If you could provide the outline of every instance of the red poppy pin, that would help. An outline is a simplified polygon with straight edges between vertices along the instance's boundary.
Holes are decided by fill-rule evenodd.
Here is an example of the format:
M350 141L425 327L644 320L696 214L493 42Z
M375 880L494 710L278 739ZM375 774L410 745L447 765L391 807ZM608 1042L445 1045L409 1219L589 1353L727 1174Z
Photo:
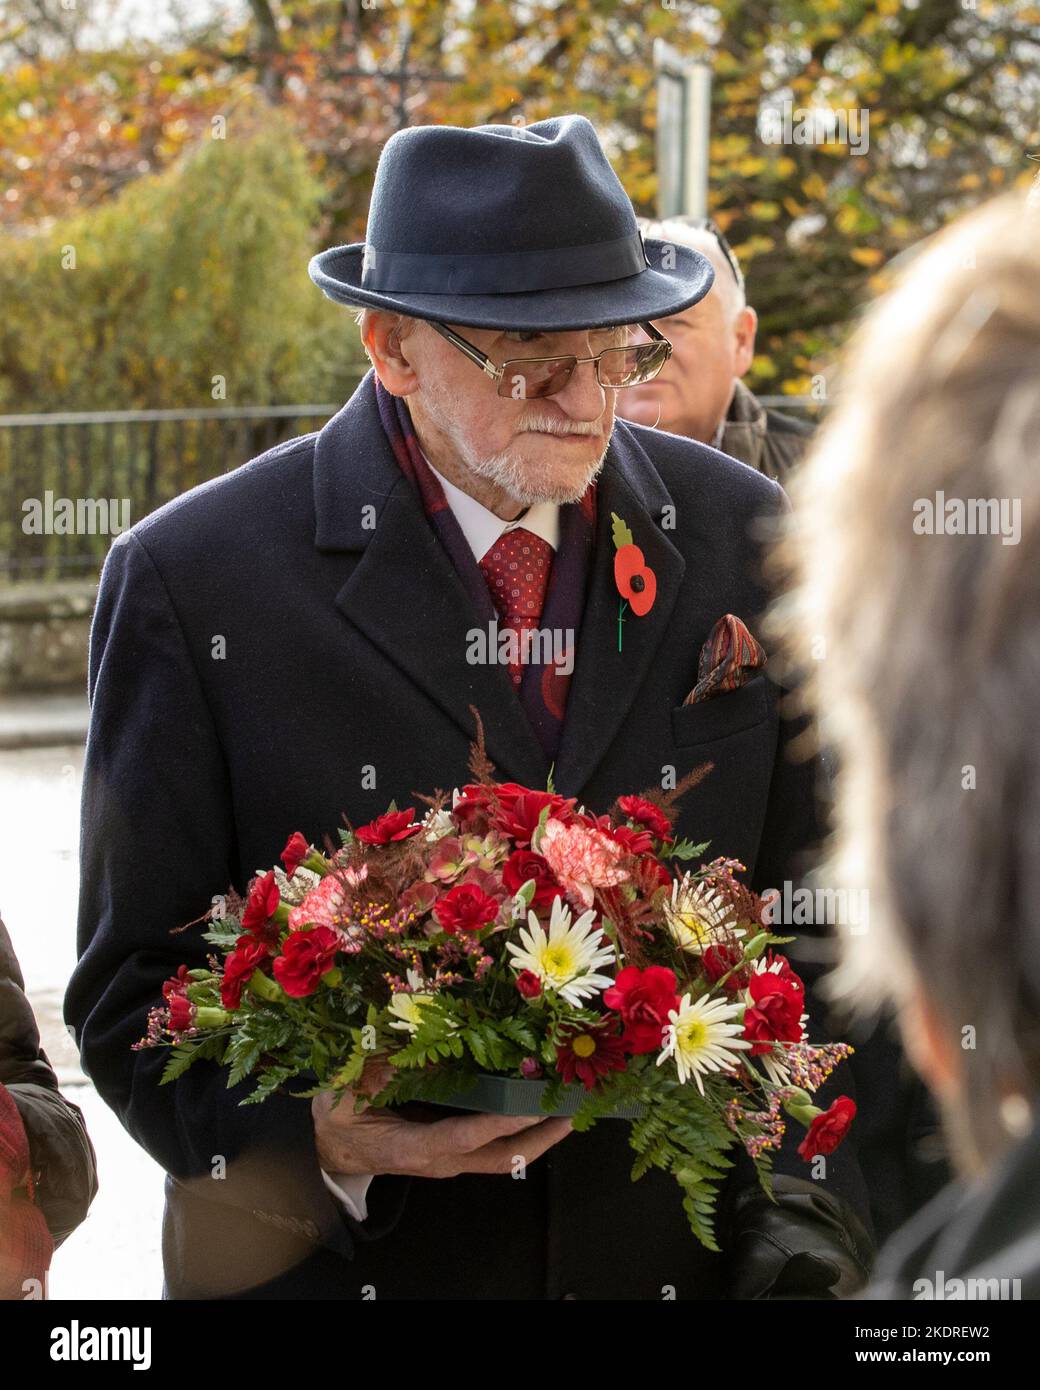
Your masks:
M652 608L656 595L657 581L655 572L646 564L643 551L633 543L633 536L625 521L612 512L612 533L616 551L614 562L614 577L621 599L618 618L618 650L622 650L622 626L626 604L636 616L645 616Z

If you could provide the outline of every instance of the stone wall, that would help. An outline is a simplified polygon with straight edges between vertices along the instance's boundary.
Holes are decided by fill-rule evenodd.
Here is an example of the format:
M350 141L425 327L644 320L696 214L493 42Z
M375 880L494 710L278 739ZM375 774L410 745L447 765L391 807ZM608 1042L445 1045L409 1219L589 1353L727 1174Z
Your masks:
M98 586L96 578L89 580L20 583L10 587L0 587L0 693L12 694L22 692L51 690L60 691L84 690L86 685L89 630Z

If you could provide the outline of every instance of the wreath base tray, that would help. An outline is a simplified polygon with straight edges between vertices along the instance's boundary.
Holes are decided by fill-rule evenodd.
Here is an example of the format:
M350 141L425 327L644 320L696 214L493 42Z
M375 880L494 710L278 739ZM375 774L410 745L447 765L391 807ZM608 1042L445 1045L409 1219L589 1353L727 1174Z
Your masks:
M542 1100L549 1083L542 1080L516 1079L481 1073L473 1086L461 1090L438 1102L445 1107L509 1116L542 1115L546 1118L575 1114L588 1094L584 1087L577 1085L564 1086L560 1094L557 1106L549 1111L542 1110ZM638 1118L645 1114L645 1107L639 1103L619 1106L605 1118L629 1119Z

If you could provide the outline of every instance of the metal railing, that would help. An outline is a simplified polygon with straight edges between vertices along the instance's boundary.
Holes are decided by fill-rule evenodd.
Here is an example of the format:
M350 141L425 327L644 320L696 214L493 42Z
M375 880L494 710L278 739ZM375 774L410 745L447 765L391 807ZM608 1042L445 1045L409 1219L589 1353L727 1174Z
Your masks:
M0 415L0 583L96 575L125 513L127 526L192 487L231 470L282 441L317 430L341 407L335 403L280 406ZM808 397L761 397L787 411L811 413L819 404Z
M55 579L98 572L125 513L129 525L186 490L236 467L284 440L319 429L341 406L335 403L280 406L0 415L0 583L32 579Z

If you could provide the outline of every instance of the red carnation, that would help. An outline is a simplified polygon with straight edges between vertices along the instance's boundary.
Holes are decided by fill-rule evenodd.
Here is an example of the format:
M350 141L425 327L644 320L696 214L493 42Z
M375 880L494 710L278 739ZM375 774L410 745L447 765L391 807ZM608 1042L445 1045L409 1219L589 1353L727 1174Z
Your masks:
M570 820L575 802L574 798L566 799L554 793L522 790L521 794L514 796L503 804L493 819L494 827L503 834L511 837L518 847L529 847L532 834L536 830L543 808L550 807L550 815L568 824Z
M299 865L307 856L309 852L309 845L302 833L297 831L292 834L286 844L280 856L283 862L286 874L291 877Z
M162 992L164 999L169 1002L177 995L183 995L191 981L188 974L189 968L185 963L178 968L177 975L168 979L163 983Z
M184 1032L194 1026L196 1007L183 993L178 993L169 998L169 1028L171 1032L177 1033Z
M649 832L644 828L635 828L623 825L610 827L607 833L629 853L636 855L644 856L653 854L653 840Z
M441 897L434 906L434 914L444 931L453 935L460 931L478 932L497 917L500 903L476 884L467 882L456 885Z
M804 983L794 971L787 957L782 954L774 953L773 949L769 949L764 958L766 967L770 970L799 990L804 994ZM773 969L779 964L779 969Z
M237 938L234 950L226 959L221 984L221 996L225 1009L233 1011L240 1007L242 991L252 974L268 956L268 949L264 942L248 934L243 934Z
M518 892L525 882L534 879L535 891L530 907L534 908L550 906L554 897L563 893L544 856L529 850L516 850L502 866L502 882L512 895Z
M385 813L377 817L371 822L355 831L356 838L370 845L383 845L406 838L416 833L422 828L420 824L411 824L414 818L414 807L399 811Z
M451 814L462 829L475 830L474 821L490 811L490 798L493 790L501 806L509 805L519 795L525 793L528 789L517 783L505 782L492 785L482 783L466 784L459 793L459 799L451 810Z
M774 1042L798 1042L802 1036L801 1014L803 1010L804 998L800 981L793 982L779 974L767 970L753 973L747 987L754 1003L745 1010L744 1021L745 1025L743 1037L754 1044L750 1050L751 1056L768 1052Z
M671 842L673 838L671 825L662 811L651 802L637 795L627 795L618 798L618 807L624 816L649 830L651 834L660 840Z
M524 970L515 979L516 988L523 997L528 999L539 997L542 992L542 984L539 978L530 970Z
M723 987L729 993L735 992L746 985L751 967L747 965L737 969L743 958L743 952L739 946L725 941L708 945L702 955L702 964L705 974L712 983L716 983L729 974Z
M288 995L298 998L312 994L318 987L321 976L332 968L340 940L336 932L325 926L317 926L310 929L291 932L283 943L282 954L273 961L274 976Z
M837 1148L846 1134L857 1111L856 1103L848 1096L840 1096L832 1104L828 1110L817 1115L812 1121L805 1138L798 1148L799 1155L809 1162L819 1154L829 1154Z
M653 965L643 970L629 965L620 971L613 984L604 992L603 999L606 1006L620 1014L624 1027L623 1042L626 1051L636 1054L647 1053L660 1047L669 1012L679 1008L676 977L672 969Z
M577 1025L568 1026L556 1042L556 1061L558 1070L566 1083L571 1084L577 1079L590 1091L601 1077L611 1071L626 1070L622 1038L614 1030L611 1024L605 1022L600 1025L584 1027Z
M280 892L276 883L274 869L255 879L241 919L241 926L244 931L256 931L264 927L280 904Z

